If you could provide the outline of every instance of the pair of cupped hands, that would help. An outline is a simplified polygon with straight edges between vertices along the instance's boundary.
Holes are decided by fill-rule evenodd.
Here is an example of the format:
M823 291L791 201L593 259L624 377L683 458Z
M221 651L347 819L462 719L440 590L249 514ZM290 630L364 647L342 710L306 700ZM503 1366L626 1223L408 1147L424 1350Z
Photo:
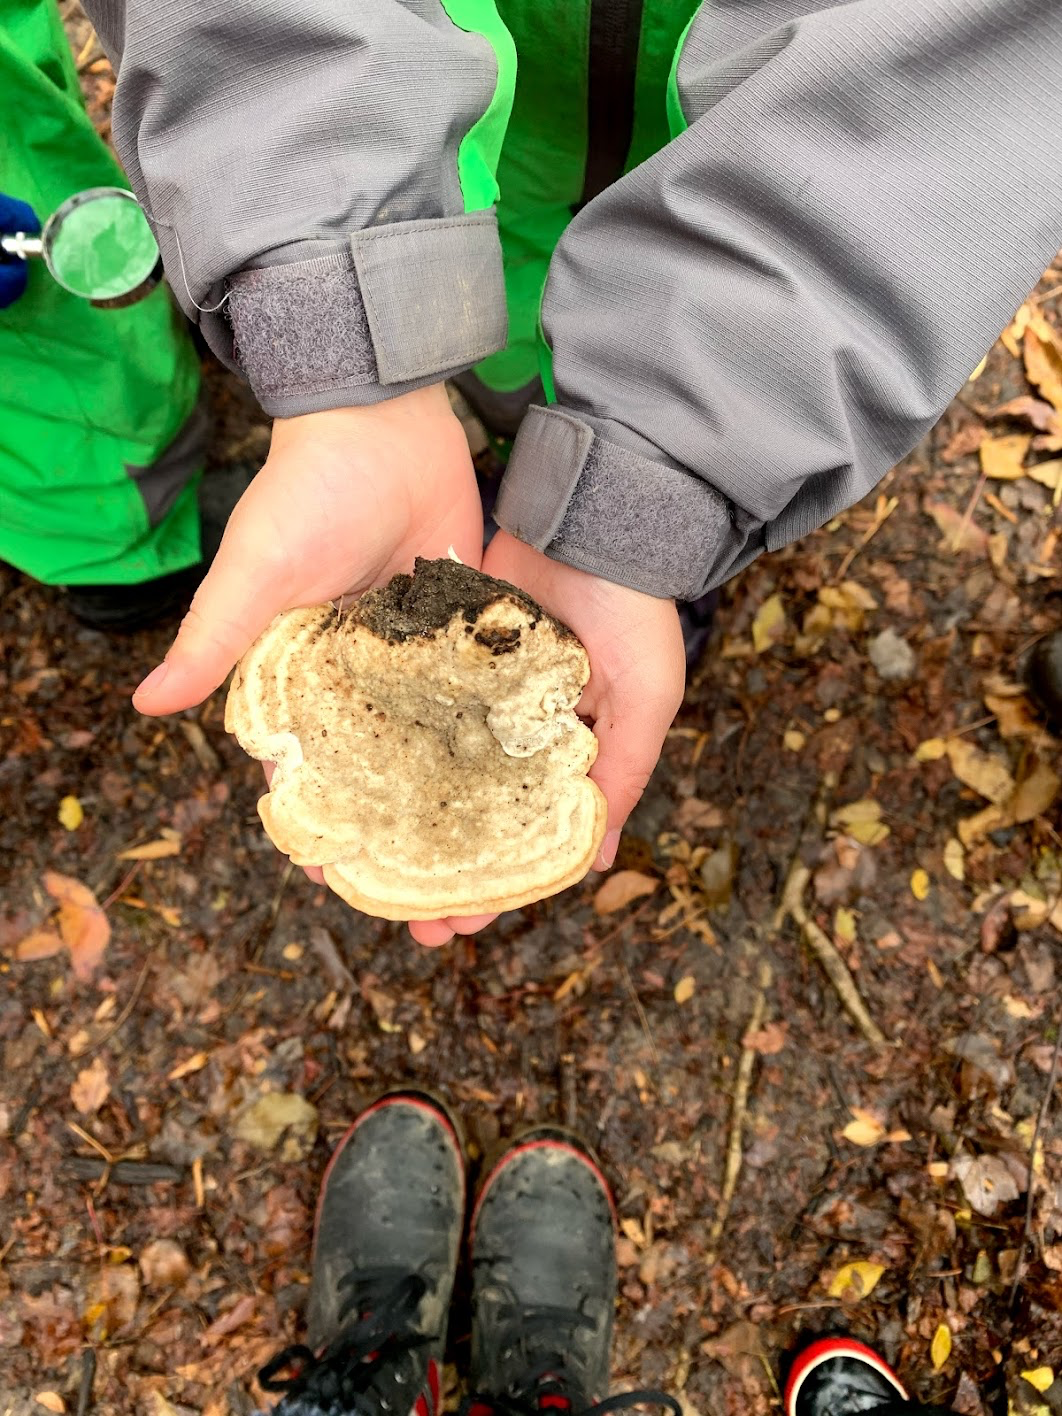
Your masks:
M198 705L217 687L278 612L360 593L412 568L415 557L441 558L452 548L463 562L522 588L578 635L589 655L591 675L577 710L594 729L600 748L591 774L608 802L607 829L595 867L608 870L615 858L622 828L654 769L668 728L681 700L684 682L683 642L675 605L564 565L500 530L484 552L480 499L464 432L439 384L374 405L275 420L268 459L232 512L221 546L164 661L135 690L133 705L144 715L170 714ZM494 915L410 922L410 932L421 945L437 946L485 927ZM307 868L310 878L323 882L321 869Z

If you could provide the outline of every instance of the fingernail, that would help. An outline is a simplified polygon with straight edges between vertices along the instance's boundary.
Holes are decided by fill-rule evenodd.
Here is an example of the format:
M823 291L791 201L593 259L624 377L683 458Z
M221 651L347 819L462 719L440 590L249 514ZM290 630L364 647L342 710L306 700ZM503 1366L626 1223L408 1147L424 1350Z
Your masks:
M141 696L153 692L160 687L168 672L168 664L163 662L151 671L138 686L133 696Z
M601 868L606 870L611 868L615 860L622 832L618 829L614 829L606 834L600 849Z

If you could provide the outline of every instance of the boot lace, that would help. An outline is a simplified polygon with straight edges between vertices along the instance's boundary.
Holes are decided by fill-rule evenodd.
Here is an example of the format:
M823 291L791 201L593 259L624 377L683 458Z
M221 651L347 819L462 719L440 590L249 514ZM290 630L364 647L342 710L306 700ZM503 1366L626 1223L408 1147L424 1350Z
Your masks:
M504 1357L515 1356L519 1363L519 1374L504 1393L471 1393L462 1403L458 1416L482 1416L485 1410L496 1416L538 1416L554 1408L568 1416L605 1416L643 1405L658 1406L674 1416L682 1416L682 1407L673 1397L659 1390L647 1389L613 1394L594 1404L582 1404L582 1385L570 1371L571 1364L562 1347L572 1350L577 1332L595 1327L593 1319L575 1309L547 1306L528 1308L512 1302L500 1309L498 1317Z
M413 1325L427 1285L422 1275L365 1269L349 1272L339 1280L339 1288L346 1291L339 1310L340 1331L320 1354L303 1344L291 1344L276 1355L257 1375L264 1391L311 1399L327 1411L334 1407L350 1413L389 1411L405 1381L406 1356L412 1349L430 1342L430 1337L416 1331ZM407 1391L398 1409L404 1413L413 1405L416 1392ZM295 1367L294 1375L280 1375Z

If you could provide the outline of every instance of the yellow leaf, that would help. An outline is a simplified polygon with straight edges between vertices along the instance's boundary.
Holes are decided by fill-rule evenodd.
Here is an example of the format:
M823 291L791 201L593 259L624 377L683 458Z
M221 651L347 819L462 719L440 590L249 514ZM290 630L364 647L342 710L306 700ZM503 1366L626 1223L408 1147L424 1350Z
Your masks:
M655 878L634 870L620 870L609 875L596 892L594 898L594 911L599 914L608 914L624 908L634 900L652 893L660 882Z
M849 943L854 942L857 931L856 916L852 911L842 906L836 910L834 922L834 934Z
M674 1000L680 1005L686 1003L693 996L696 985L694 977L690 975L686 975L679 980L674 989Z
M1039 1392L1044 1393L1053 1385L1055 1378L1054 1370L1049 1366L1042 1366L1037 1368L1021 1372L1021 1377Z
M782 638L786 629L786 617L782 597L778 594L773 594L761 605L753 621L751 630L754 649L758 653L763 653Z
M945 846L943 854L943 861L946 870L951 877L959 881L963 881L965 877L965 854L961 842L953 837L948 840Z
M1062 344L1052 327L1040 314L1034 314L1023 334L1023 351L1026 374L1030 382L1037 388L1044 399L1062 413Z
M84 815L82 805L76 796L68 795L61 800L58 811L58 819L60 823L66 830L71 832L76 831L83 821Z
M1025 475L1022 464L1031 443L1031 435L1021 434L1011 434L1000 437L984 439L979 449L982 470L987 477L999 480L1017 480Z
M183 1062L176 1065L168 1075L168 1080L177 1080L201 1070L209 1061L207 1052L200 1051L194 1054Z
M913 871L910 880L910 888L915 898L920 901L925 900L930 892L930 878L924 869L918 868Z
M853 1144L863 1147L873 1146L879 1142L885 1134L885 1127L875 1118L864 1113L846 1125L841 1134Z
M71 1099L77 1111L83 1115L91 1115L97 1112L109 1095L110 1087L106 1064L101 1057L96 1057L89 1067L80 1072L70 1088Z
M1030 478L1056 493L1062 490L1062 459L1054 459L1031 467L1026 470L1026 475Z
M954 737L947 740L947 754L956 777L991 802L1001 804L1013 793L1015 785L1012 775L1002 760L980 749L963 738Z
M853 1301L869 1296L885 1271L885 1266L869 1261L858 1261L844 1265L838 1270L831 1281L828 1292L830 1297L846 1299Z
M1035 1015L1034 1010L1022 999L1009 995L1005 995L1002 1000L1004 1008L1008 1016L1017 1019L1032 1019Z
M949 1328L941 1322L937 1327L932 1340L930 1351L931 1362L934 1369L939 1371L947 1361L952 1347L952 1338Z
M116 854L116 860L140 860L147 861L161 859L180 854L181 844L179 837L163 837Z
M885 840L890 833L890 828L878 819L874 821L856 821L846 827L846 833L858 842L869 847L879 844Z
M967 382L974 382L980 377L984 370L987 362L988 355L986 354L977 365L968 377Z
M798 752L802 750L806 743L806 737L804 733L796 729L787 729L784 734L783 739L783 744L786 749L793 752Z
M53 1391L42 1391L35 1394L34 1399L38 1405L51 1412L56 1413L60 1416L67 1411L65 1402L59 1394Z
M915 760L919 762L924 762L938 760L947 754L947 742L943 739L938 737L924 740L918 744L914 754Z
M1054 801L1062 784L1057 774L1045 764L1037 765L1027 777L1017 785L1012 798L1007 805L1014 824L1024 824L1045 813Z
M842 806L833 812L830 819L832 825L839 827L847 834L862 844L871 846L881 843L889 834L889 829L881 820L881 805L872 799L862 799Z

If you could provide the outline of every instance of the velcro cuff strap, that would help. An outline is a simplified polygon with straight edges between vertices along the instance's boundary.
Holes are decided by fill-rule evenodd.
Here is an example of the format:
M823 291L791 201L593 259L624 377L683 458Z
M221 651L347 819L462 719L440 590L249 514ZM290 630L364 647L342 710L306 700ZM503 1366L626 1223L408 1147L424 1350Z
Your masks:
M494 514L500 526L559 561L656 596L693 600L733 572L749 540L749 531L740 528L727 500L715 489L687 472L646 457L597 435L589 425L557 408L534 407L527 413L516 440Z
M337 392L351 393L351 401L369 402L434 375L445 376L468 367L504 345L507 334L500 245L492 211L434 221L414 221L367 229L351 236L349 249L295 262L242 270L228 280L228 315L233 331L235 357L264 408L279 413Z

